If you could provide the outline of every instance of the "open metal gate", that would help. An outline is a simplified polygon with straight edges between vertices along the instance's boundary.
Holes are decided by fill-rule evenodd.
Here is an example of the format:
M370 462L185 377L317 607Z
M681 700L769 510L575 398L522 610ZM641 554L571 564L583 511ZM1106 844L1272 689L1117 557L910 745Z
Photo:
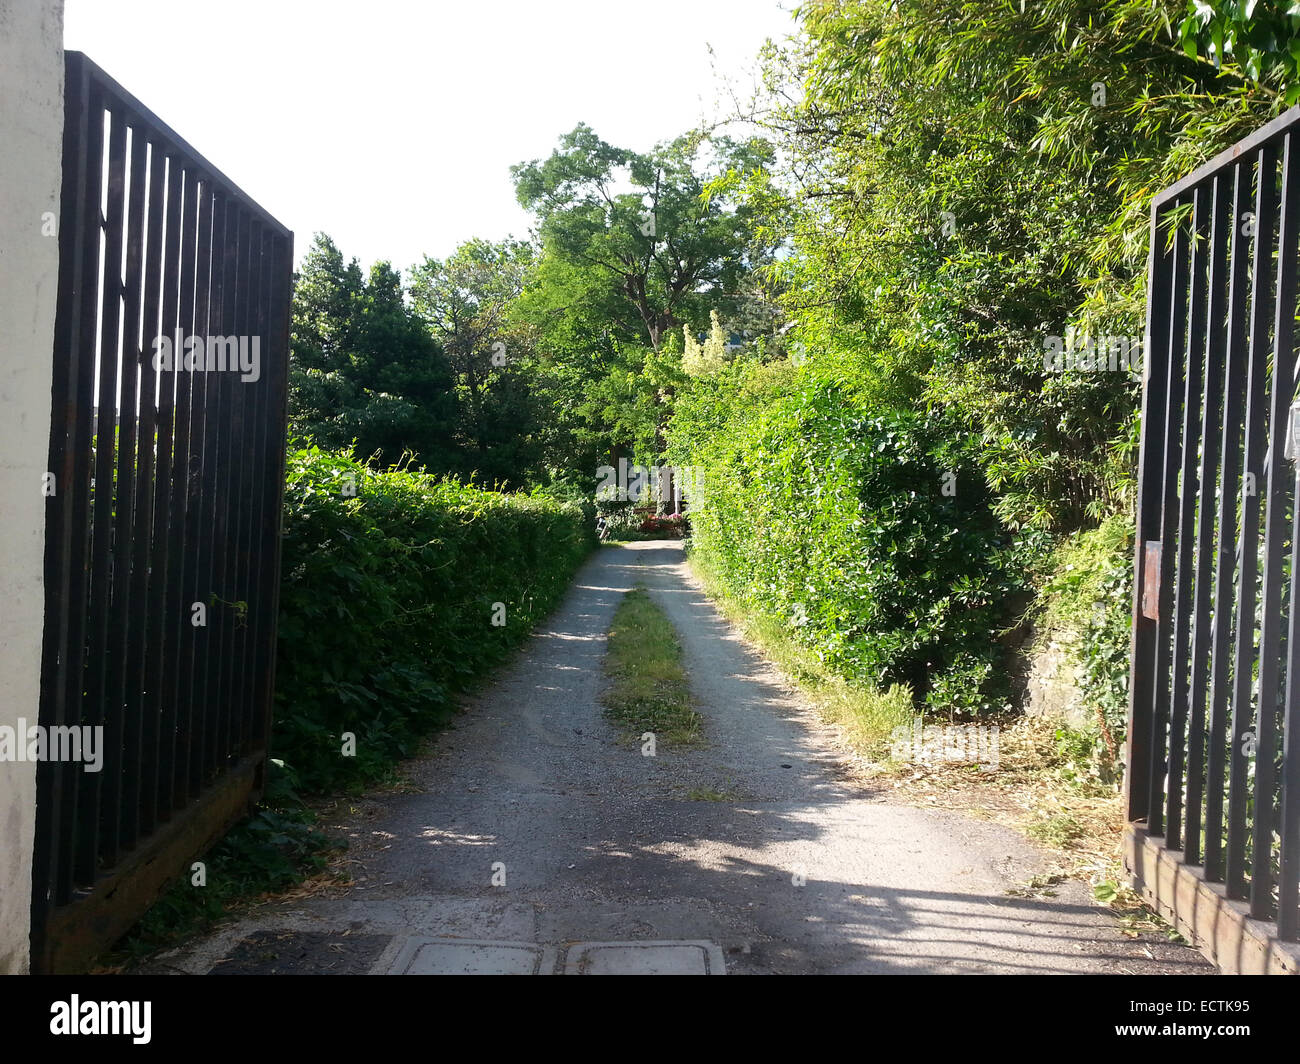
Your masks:
M1209 884L1222 884L1228 898L1248 900L1251 917L1276 922L1276 937L1295 942L1300 922L1300 647L1295 489L1297 255L1300 238L1300 109L1296 107L1161 193L1153 204L1138 499L1127 784L1128 816Z
M266 758L274 677L293 236L82 53L68 52L45 577L46 601L40 724L70 752L74 740L101 735L98 770L85 759L44 760L39 766L33 905L33 971L75 971L129 928L166 885L257 799Z

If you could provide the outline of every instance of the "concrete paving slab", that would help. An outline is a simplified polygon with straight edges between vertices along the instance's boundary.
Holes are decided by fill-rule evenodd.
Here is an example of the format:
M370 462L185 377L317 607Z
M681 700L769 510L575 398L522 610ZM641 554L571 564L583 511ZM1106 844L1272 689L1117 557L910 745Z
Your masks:
M475 941L417 938L407 939L385 974L398 975L524 975L553 974L557 951L552 947L534 943Z

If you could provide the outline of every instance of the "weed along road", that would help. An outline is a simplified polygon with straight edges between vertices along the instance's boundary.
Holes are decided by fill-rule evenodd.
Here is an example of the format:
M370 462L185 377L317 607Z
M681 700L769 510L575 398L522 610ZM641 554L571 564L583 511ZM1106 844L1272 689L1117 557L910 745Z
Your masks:
M854 779L828 730L719 616L688 569L679 541L651 541L604 547L583 567L562 606L421 758L404 768L412 784L355 802L334 824L349 840L350 885L260 908L159 960L159 970L238 972L496 972L589 974L626 972L793 973L1171 973L1211 971L1193 950L1161 939L1129 939L1081 883L1061 882L1052 897L1023 889L1047 864L1047 855L1010 829L955 814L889 803L888 791ZM651 757L641 737L611 723L603 708L607 633L624 593L642 584L676 629L700 730L694 744L656 743Z

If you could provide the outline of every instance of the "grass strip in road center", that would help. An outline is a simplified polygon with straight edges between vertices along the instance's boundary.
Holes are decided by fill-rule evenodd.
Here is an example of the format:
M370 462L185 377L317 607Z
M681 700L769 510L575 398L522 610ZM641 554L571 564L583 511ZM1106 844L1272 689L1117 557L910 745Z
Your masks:
M638 740L646 732L654 733L657 744L684 745L700 741L702 719L692 706L687 677L681 661L681 648L671 621L640 584L626 593L616 611L610 630L604 669L611 682L602 699L608 718Z

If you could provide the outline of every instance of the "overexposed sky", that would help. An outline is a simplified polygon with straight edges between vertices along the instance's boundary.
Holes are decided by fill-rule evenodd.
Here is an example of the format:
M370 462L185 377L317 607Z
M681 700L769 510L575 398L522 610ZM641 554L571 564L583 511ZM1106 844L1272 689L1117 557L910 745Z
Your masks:
M748 96L763 39L790 33L795 0L388 0L65 0L65 46L83 51L294 232L299 258L317 229L329 233L345 252L368 265L381 257L404 269L428 253L441 258L469 237L526 236L530 218L517 206L508 167L550 153L560 135L584 120L609 143L641 150L727 112L725 77Z

